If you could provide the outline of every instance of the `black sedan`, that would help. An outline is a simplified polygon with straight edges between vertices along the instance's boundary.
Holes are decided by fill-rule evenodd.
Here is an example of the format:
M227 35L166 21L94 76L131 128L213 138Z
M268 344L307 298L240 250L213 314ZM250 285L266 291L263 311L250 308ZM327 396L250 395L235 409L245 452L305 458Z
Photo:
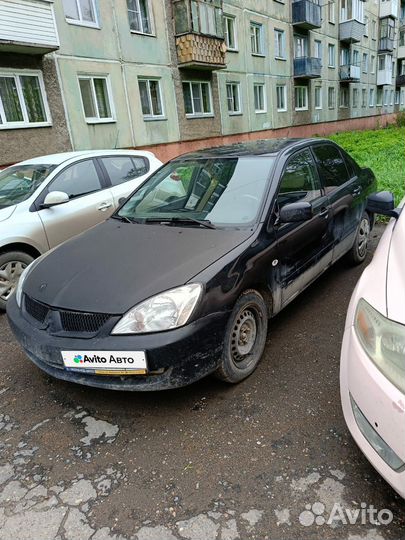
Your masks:
M181 156L167 163L142 184L110 219L53 250L30 265L23 274L14 297L8 302L7 311L11 327L30 359L45 372L58 378L103 388L133 390L157 390L183 386L212 373L224 381L236 383L248 377L256 368L264 350L269 319L273 317L342 255L356 265L365 259L373 215L366 210L366 197L376 190L376 181L371 169L361 169L352 158L334 143L320 139L285 139L263 141L209 149Z

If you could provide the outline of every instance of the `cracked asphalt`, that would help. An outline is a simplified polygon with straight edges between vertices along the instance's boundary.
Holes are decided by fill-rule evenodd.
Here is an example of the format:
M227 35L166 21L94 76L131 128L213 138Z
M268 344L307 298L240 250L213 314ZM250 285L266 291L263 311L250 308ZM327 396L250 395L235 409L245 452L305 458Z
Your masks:
M265 357L254 374L238 386L228 386L210 378L180 390L145 394L110 392L78 386L50 379L29 362L13 338L3 314L0 321L0 540L128 540L243 540L250 539L293 540L301 539L398 540L405 538L405 504L373 469L357 448L346 428L341 411L339 392L339 355L347 305L362 268L350 268L340 261L270 323ZM342 519L328 520L335 504L350 512L361 511L365 505L392 511L393 521L385 526L358 518L354 525ZM382 231L381 225L374 232L372 251Z

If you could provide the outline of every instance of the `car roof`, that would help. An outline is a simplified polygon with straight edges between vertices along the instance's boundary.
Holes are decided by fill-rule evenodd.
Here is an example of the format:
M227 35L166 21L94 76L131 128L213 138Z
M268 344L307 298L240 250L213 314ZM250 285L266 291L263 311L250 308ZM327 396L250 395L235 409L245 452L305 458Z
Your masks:
M274 139L267 139L237 143L235 144L202 149L191 153L184 154L174 159L187 159L210 158L233 157L262 156L274 156L292 148L304 146L309 143L318 142L332 142L327 140L319 138L278 138Z
M31 164L42 164L59 165L69 160L85 157L94 157L106 155L130 155L134 156L139 155L151 157L155 158L154 154L148 151L144 151L111 149L106 149L104 150L91 150L67 152L40 156L25 160L19 163L24 165Z

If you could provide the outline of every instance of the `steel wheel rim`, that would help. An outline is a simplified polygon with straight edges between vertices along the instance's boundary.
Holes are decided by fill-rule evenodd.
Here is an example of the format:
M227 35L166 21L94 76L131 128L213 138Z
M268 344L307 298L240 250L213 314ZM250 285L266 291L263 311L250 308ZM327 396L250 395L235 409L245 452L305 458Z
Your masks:
M258 328L257 315L255 311L251 307L247 307L240 311L236 319L231 335L231 342L230 349L232 358L237 365L249 359L255 346Z
M363 218L360 224L358 236L358 252L360 257L364 257L366 254L368 244L368 240L370 231L370 227L368 219L364 218Z
M0 266L0 299L6 301L8 300L16 288L22 273L27 266L27 264L23 262L19 261L10 261Z

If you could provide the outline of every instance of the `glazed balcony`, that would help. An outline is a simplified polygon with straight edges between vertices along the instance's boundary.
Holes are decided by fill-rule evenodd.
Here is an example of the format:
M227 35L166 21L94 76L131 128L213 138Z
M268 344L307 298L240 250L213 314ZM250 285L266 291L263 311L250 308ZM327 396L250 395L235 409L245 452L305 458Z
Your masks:
M179 67L196 69L211 70L222 69L226 67L225 59L226 47L223 39L191 33L178 36L176 38L177 55Z
M377 84L378 86L387 85L391 85L392 83L392 71L390 70L379 70L377 73Z
M321 69L322 67L320 58L304 57L299 58L294 58L294 77L297 78L312 79L321 77Z
M394 49L394 39L386 37L379 39L378 51L381 52L392 52Z
M389 17L393 17L397 18L399 14L399 5L398 0L386 0L382 2L380 2L380 11L379 16L380 18Z
M360 80L361 72L360 66L351 64L347 64L349 65L341 65L339 71L340 81L345 82L355 82Z
M42 55L58 49L59 43L53 10L53 0L15 0L11 2L8 0L0 0L0 52L9 52Z
M365 28L365 24L355 19L346 21L339 23L339 37L340 41L347 43L353 43L360 42L364 33Z
M301 28L308 29L320 28L322 24L321 15L321 6L315 3L310 0L297 0L292 3L292 21L293 25Z

